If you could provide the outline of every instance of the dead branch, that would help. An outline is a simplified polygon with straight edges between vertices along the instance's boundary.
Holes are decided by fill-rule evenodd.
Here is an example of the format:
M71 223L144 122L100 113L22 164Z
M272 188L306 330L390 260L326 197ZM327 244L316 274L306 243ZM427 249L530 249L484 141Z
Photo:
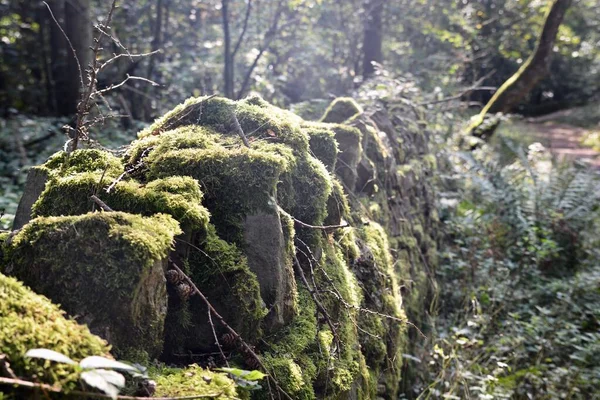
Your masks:
M111 208L99 198L95 195L91 195L90 197L103 211L108 212L112 212L115 211Z
M250 144L245 134L242 129L238 119L234 112L232 114L232 122L237 134L240 136L244 144L247 148L250 148Z
M226 330L240 343L247 353L253 357L261 368L267 373L268 380L270 380L275 386L279 393L289 400L293 400L289 394L281 387L276 379L271 375L266 367L262 362L251 346L245 342L241 336L230 326L227 323L212 305L206 297L198 288L188 275L183 272L173 261L172 259L169 259L171 265L184 279L205 304L213 315L216 317Z
M289 217L300 227L311 229L327 231L345 228L351 226L347 223L337 225L330 225L326 226L312 225L308 224L297 219L287 212L282 208L278 206L279 211L283 213Z
M208 313L207 311L209 321L213 335L215 340L215 344L217 345L220 354L227 367L229 367L229 364L227 359L224 353L220 342L216 333L215 327L212 318L212 314L210 309L208 309Z
M0 385L4 385L32 389L38 389L52 393L59 393L65 396L72 396L76 398L89 398L112 399L111 395L100 393L76 390L69 391L68 393L63 391L62 387L58 387L47 384L28 381L16 378L10 378L0 377ZM176 397L142 397L118 395L116 398L120 400L187 400L205 398L216 398L222 396L223 392L217 393L192 396Z
M130 76L128 73L126 77L124 80L117 84L112 84L108 87L104 89L96 91L92 93L91 97L96 97L94 96L100 95L118 88L122 86L127 82L130 80L138 80L143 81L149 83L153 86L160 86L159 84L149 79L137 76Z
M127 53L121 53L116 55L109 59L101 65L100 64L99 71L101 71L102 70L111 63L122 57L127 57L131 59L135 58L144 57L150 56L161 52L161 49L146 53L133 54ZM112 36L108 35L105 31L104 35L111 37ZM126 51L128 50L124 48L122 48Z
M84 87L83 71L78 57L77 56L76 51L70 40L68 36L60 24L55 17L49 5L45 0L43 3L47 8L54 22L59 29L69 45L72 52L75 60L78 67L80 81L81 87Z
M318 310L322 314L331 330L339 349L340 347L340 340L337 331L329 314L325 307L322 304L319 299L317 294L316 289L311 287L306 277L298 259L296 255L294 255L294 266L298 274L301 278L303 282L310 294Z

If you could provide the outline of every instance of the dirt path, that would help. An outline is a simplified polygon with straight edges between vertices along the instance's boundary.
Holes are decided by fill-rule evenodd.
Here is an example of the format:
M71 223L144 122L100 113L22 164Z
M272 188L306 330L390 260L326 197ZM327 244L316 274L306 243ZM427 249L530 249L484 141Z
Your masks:
M535 130L535 134L541 143L560 159L577 160L585 161L595 168L600 169L600 153L590 148L583 146L581 142L589 130L579 127L563 123L559 123L554 121L557 117L562 117L564 113L562 114L557 113L538 118L527 119L528 126Z

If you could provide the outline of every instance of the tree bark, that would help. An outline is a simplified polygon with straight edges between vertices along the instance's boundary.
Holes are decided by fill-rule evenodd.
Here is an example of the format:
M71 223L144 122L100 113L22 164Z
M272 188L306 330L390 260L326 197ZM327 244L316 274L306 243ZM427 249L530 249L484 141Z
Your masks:
M374 74L375 70L373 62L379 63L383 62L382 44L383 36L382 17L384 8L385 0L366 0L364 4L364 29L363 52L363 79L367 79Z
M486 114L499 112L506 113L512 111L520 102L533 88L536 84L546 76L548 72L553 51L554 43L560 26L564 18L565 14L573 0L554 0L546 16L545 22L537 45L534 52L520 69L500 87L481 112L479 118L482 122Z
M233 62L234 62L231 49L231 39L229 23L229 12L228 8L229 2L228 0L222 0L221 3L222 19L222 23L224 35L224 95L229 98L234 99L234 67Z
M86 71L91 64L92 58L92 52L90 48L93 45L92 40L92 25L90 17L90 0L70 0L65 2L65 11L66 27L65 31L71 42L76 53L77 59L74 57L70 48L67 49L67 67L66 71L68 75L66 82L66 89L65 110L66 114L75 114L82 90L81 81L87 84L87 75Z

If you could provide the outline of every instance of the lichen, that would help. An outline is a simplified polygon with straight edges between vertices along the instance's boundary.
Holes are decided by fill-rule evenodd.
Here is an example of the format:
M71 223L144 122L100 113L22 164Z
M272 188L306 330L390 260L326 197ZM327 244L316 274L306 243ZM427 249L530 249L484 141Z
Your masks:
M321 119L322 122L335 123L342 123L346 121L354 116L363 112L362 108L355 100L351 98L342 97L336 99L329 105Z
M53 304L45 297L35 293L13 278L0 273L0 354L6 355L12 369L17 376L25 378L35 378L40 382L61 385L66 389L73 389L78 379L78 373L72 366L22 357L28 350L36 348L43 348L57 351L77 361L92 355L109 356L109 347L105 341L91 334L88 328L66 317L59 307Z
M6 250L6 272L16 276L39 292L59 303L72 315L79 315L91 325L93 331L110 338L117 355L124 354L130 349L140 349L155 357L161 352L166 300L166 291L161 261L166 259L172 247L174 237L181 233L178 223L167 215L157 214L151 217L145 217L119 212L112 212L60 217L39 217L33 220L14 236ZM161 306L161 292L165 304Z

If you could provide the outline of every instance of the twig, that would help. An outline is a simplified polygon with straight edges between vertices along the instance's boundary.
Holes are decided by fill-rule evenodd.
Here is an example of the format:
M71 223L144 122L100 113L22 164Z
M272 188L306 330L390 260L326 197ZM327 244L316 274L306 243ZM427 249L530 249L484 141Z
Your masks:
M250 144L245 134L242 129L238 119L234 112L232 114L232 122L237 134L240 136L244 144L247 148L250 148Z
M115 211L111 208L99 198L95 195L91 195L90 198L104 211L108 212L112 212Z
M92 98L98 95L101 95L105 93L118 88L122 86L127 82L130 80L140 80L149 83L153 86L160 86L159 84L149 79L137 76L133 76L127 75L127 76L124 80L117 84L112 84L108 87L104 89L96 91L91 95Z
M347 223L336 225L326 225L328 226L312 225L308 224L297 219L283 209L278 205L279 211L283 213L289 217L300 227L311 229L327 231L345 228L351 226Z
M74 390L65 393L62 388L47 384L28 381L20 379L0 377L0 385L8 385L18 387L34 389L40 389L47 392L54 393L59 393L66 396L99 398L104 399L113 399L110 395L86 391ZM116 398L122 400L187 400L205 398L215 398L223 395L222 391L221 393L206 394L193 396L173 397L142 397L118 395Z
M331 330L339 349L340 347L340 340L335 327L327 310L322 304L318 298L315 288L311 288L311 287L303 271L298 259L296 255L294 255L294 264L296 271L300 276L311 296L320 313L322 314Z
M269 371L252 348L251 346L247 344L237 332L230 326L227 323L212 305L206 297L198 288L188 275L183 272L173 261L172 259L169 259L171 265L184 279L202 300L211 312L231 335L233 335L236 340L240 342L242 346L246 351L249 354L256 360L258 364L267 374L268 379L273 383L280 394L283 394L286 399L293 400L293 399L279 384L272 375L269 374Z
M221 345L216 333L214 324L212 320L212 314L209 308L207 311L209 322L210 323L212 332L215 340L215 344L217 345L220 354L227 367L229 367L229 364L227 359L224 353Z

